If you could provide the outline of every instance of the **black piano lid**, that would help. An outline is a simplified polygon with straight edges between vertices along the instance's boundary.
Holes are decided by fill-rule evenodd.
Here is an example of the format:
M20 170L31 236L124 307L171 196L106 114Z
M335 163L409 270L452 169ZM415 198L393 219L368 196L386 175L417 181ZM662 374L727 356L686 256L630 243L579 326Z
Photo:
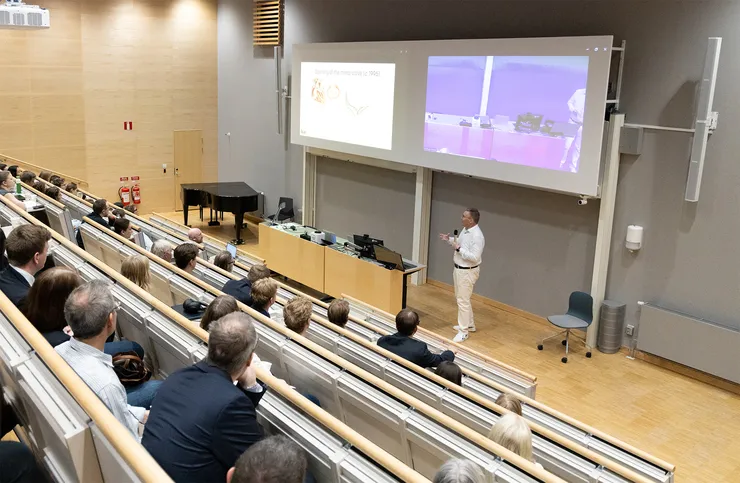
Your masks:
M244 182L219 182L214 183L201 183L181 184L182 191L193 190L206 192L217 197L249 197L258 195L258 192L256 191Z

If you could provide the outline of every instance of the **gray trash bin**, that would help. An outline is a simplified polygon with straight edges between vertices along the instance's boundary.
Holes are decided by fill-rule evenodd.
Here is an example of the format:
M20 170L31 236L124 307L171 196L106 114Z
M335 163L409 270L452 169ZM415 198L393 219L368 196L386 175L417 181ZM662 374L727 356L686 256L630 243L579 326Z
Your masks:
M601 307L599 323L598 348L601 352L609 354L618 352L621 346L622 340L622 334L626 311L626 304L614 301L604 300Z

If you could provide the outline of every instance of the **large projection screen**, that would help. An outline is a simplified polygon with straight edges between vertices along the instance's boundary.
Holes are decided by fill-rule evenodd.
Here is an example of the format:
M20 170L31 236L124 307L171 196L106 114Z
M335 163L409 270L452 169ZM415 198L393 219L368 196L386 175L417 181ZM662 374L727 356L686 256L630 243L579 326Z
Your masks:
M292 122L292 142L342 152L367 156L537 188L581 195L598 196L605 107L612 40L611 36L584 37L327 44L298 45L294 47ZM305 115L309 107L316 109L316 97L322 100L330 95L340 107L335 115L328 115L328 108ZM341 99L343 76L348 75L361 78L351 88L369 91ZM361 124L355 118L358 103L346 101L350 99L364 99L359 108L370 106L359 115L373 114L370 121ZM382 72L393 72L393 86ZM326 80L332 73L340 78Z

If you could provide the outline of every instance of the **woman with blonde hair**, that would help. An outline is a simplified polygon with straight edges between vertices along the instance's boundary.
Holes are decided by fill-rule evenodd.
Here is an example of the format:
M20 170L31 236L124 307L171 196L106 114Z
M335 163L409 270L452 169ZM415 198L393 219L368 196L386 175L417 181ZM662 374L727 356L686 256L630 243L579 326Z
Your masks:
M503 416L494 425L490 432L488 437L494 442L517 454L527 460L532 462L541 467L534 459L532 447L532 434L528 424L522 417L512 413L508 413Z
M496 398L495 404L508 410L522 417L522 408L520 400L515 396L511 394L507 393L501 393L497 399Z
M137 254L130 256L123 261L121 268L121 274L145 290L149 290L150 284L149 259L142 255Z

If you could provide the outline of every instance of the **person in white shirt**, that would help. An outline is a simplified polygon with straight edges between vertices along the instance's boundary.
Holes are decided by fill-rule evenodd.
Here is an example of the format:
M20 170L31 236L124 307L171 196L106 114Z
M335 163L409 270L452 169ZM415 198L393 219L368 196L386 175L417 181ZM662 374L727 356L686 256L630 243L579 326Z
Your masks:
M585 107L586 89L577 89L569 100L567 104L570 111L570 117L568 121L571 124L576 124L578 127L574 138L566 137L563 157L560 165L560 169L566 168L571 172L575 173L578 171L582 139L583 121Z
M448 242L454 250L453 259L454 264L453 279L456 299L458 306L458 325L454 327L459 331L452 341L461 342L467 339L470 332L476 332L471 302L471 298L475 284L479 277L483 251L485 246L485 239L481 230L478 225L480 214L476 208L470 208L463 213L462 218L463 229L459 236L455 237L448 234L440 234L440 239Z
M110 291L110 283L106 281L96 280L76 288L70 295L64 307L65 318L75 336L55 348L59 354L101 400L116 418L138 439L138 425L146 422L149 412L144 407L135 407L128 404L126 391L113 369L112 356L104 353L106 339L116 330L118 304Z

